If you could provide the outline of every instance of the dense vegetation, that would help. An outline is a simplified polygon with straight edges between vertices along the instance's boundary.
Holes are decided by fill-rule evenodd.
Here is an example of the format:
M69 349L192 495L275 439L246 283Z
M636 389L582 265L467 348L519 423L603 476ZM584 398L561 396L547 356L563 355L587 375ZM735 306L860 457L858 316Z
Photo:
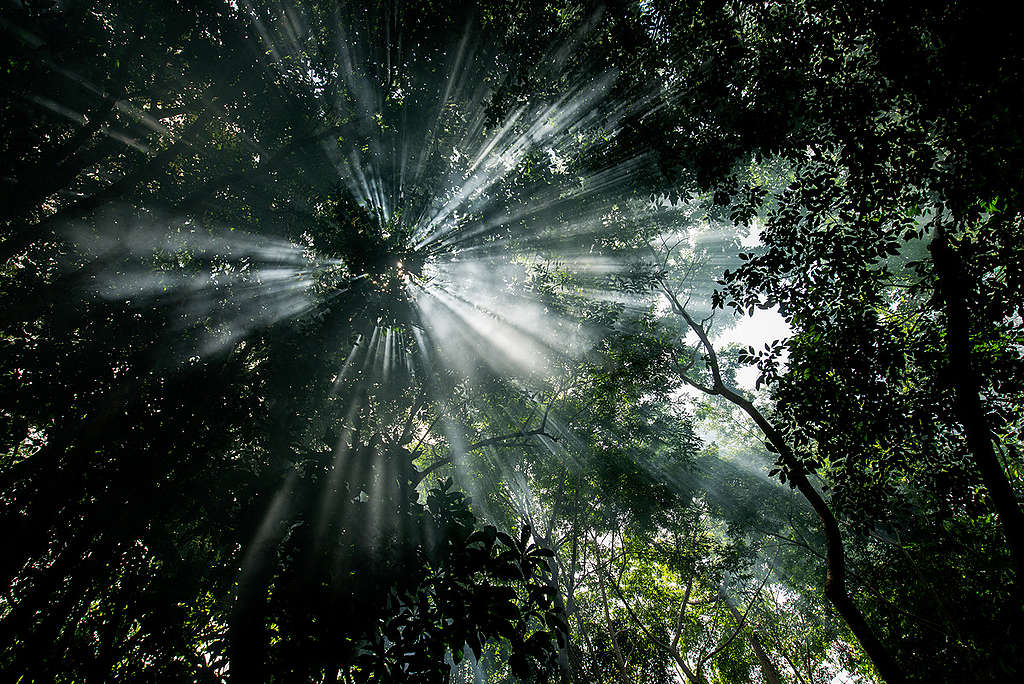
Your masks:
M1 10L0 231L0 521L6 533L0 560L0 672L4 681L785 682L1014 681L1024 669L1024 235L1023 44L1018 28L979 3L795 1L421 2L22 2ZM748 322L775 318L783 333L754 342Z

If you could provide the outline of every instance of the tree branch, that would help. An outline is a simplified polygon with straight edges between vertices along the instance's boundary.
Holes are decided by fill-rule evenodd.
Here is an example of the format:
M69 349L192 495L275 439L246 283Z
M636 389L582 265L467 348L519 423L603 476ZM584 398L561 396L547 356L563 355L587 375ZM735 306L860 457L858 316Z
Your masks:
M512 433L483 440L472 444L465 448L465 452L470 453L486 446L490 446L498 444L503 444L515 439L521 439L533 436L546 437L554 442L558 442L558 437L547 432L542 427L532 430ZM448 456L433 463L427 468L419 473L415 485L417 485L429 474L446 465L450 465L453 461L453 456Z

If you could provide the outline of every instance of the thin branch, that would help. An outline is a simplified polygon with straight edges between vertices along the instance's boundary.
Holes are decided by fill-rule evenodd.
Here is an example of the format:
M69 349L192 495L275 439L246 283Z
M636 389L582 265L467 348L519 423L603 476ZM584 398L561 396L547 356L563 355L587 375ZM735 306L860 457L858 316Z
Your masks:
M758 531L767 536L771 536L795 546L806 550L821 559L825 559L825 555L821 553L812 547L804 540L797 540L784 535L766 530L758 529Z
M411 430L415 418L426 404L426 391L424 388L420 393L409 415L398 442L399 445L407 444L411 439Z
M737 626L732 633L720 646L699 660L697 667L698 674L704 664L727 647L739 634L742 630L746 622L749 613L771 575L771 570L769 569L764 578L752 597L738 622ZM724 597L724 593L719 587L719 592L720 596Z
M416 454L416 453L422 445L424 441L443 414L442 412L438 412L438 413L428 427L415 446L411 451L412 454Z
M683 598L680 604L680 609L677 616L675 627L675 632L671 644L672 650L678 650L678 643L682 633L683 620L687 609L690 604L690 596L692 589L693 583L696 573L694 572L689 576Z
M648 629L646 625L639 617L625 598L618 584L611 575L606 573L609 582L620 600L623 604L633 621L647 637L650 641L663 650L675 661L691 681L697 682L701 681L699 674L691 670L677 650L673 650L669 644L659 639Z
M486 446L501 444L517 439L521 439L533 436L546 437L554 442L558 442L558 437L547 432L542 428L532 430L523 432L517 432L483 440L470 445L465 449L465 453L470 453ZM453 456L448 456L433 463L423 471L420 471L414 484L417 485L428 475L443 466L452 464L453 460Z

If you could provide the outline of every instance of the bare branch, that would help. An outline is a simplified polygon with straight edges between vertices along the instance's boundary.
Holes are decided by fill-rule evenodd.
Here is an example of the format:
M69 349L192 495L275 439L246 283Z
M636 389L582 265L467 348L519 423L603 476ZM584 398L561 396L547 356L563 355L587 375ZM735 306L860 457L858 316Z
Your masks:
M741 632L746 622L749 613L771 575L771 570L769 569L761 583L748 603L746 608L737 623L736 627L730 636L714 650L705 656L701 658L697 666L697 672L699 673L704 664L727 647ZM719 586L719 596L725 598L724 592Z
M523 432L516 432L487 439L477 442L466 447L465 452L468 453L484 447L507 443L513 440L526 438L534 436L547 438L554 442L558 442L558 437L547 432L542 428L532 430ZM448 456L433 463L427 468L419 473L414 484L418 485L425 477L439 468L450 464L454 461L452 456Z
M407 444L411 439L411 432L413 424L415 418L426 404L426 391L424 388L420 393L409 415L398 442L399 445Z

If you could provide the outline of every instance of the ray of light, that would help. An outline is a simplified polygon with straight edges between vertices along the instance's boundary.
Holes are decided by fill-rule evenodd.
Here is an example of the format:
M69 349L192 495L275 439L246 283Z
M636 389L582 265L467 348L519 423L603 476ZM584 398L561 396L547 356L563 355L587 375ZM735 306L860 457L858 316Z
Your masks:
M420 227L414 237L417 248L425 246L443 235L450 224L448 220L458 208L469 200L477 199L507 176L531 149L543 146L546 141L568 130L591 112L610 85L611 77L607 75L597 80L578 87L562 96L556 103L532 113L524 131L511 136L513 125L523 114L514 112L490 142L486 143L470 167L467 178L452 197Z
M575 356L591 345L593 341L579 323L558 315L532 298L517 294L507 293L497 297L493 296L495 284L482 269L486 265L462 264L466 268L449 281L455 285L448 291L429 284L426 290L441 299L449 309L453 309L462 319L471 316L470 310L476 309L476 316L491 318L497 326L487 328L485 332L498 336L500 346L514 346L518 343L533 351L540 347L545 353L552 352L561 356ZM481 296L481 290L491 289L491 297Z
M423 289L415 300L423 320L434 339L445 348L443 352L450 366L465 371L468 366L464 354L470 353L497 373L504 375L536 375L552 371L551 352L533 336L495 317L485 314L461 300L438 288Z
M85 115L68 108L48 98L36 95L27 95L26 99L46 109L77 123L83 124L87 122ZM99 133L147 155L153 154L152 148L144 142L104 125L99 128Z
M328 544L327 533L343 498L351 494L344 489L347 485L347 477L352 467L352 460L349 456L353 446L355 418L361 406L358 393L353 393L345 419L333 453L333 459L327 475L322 485L316 525L315 540L318 545Z
M312 260L303 248L285 241L260 238L235 232L211 233L185 221L126 215L100 222L107 230L97 232L74 228L67 232L74 243L97 264L102 265L92 286L97 294L109 300L125 300L144 307L156 302L176 308L177 329L199 331L198 353L205 356L223 350L253 332L310 310L317 303L311 294L317 272L337 265L337 260Z
M349 352L346 356L345 362L333 381L332 390L332 394L337 394L342 387L350 380L353 369L356 365L357 357L365 350L366 346L365 341L362 335L358 334Z

